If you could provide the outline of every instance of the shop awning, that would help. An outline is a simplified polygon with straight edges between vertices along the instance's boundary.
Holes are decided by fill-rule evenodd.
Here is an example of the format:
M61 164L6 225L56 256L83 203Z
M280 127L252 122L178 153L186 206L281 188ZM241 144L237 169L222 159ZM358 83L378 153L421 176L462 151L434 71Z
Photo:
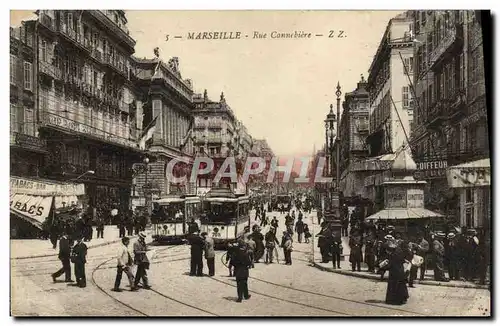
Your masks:
M52 203L54 197L50 196L39 196L20 194L13 194L10 198L10 211L16 215L22 218L40 228L42 224L49 215Z
M403 208L401 209L385 209L378 212L366 218L366 220L399 220L416 219L420 219L434 217L445 217L438 213L428 210L424 208Z
M465 188L472 187L491 186L491 178L490 159L483 159L474 161L454 166L447 168L447 174L448 184L450 188Z

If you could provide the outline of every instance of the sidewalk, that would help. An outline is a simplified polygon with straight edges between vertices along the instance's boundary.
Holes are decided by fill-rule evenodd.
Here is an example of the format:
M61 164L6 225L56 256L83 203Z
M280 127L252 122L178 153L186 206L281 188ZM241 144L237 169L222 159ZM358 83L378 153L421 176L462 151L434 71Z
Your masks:
M314 249L313 260L314 258L313 266L321 270L354 277L369 279L380 281L380 275L378 274L368 272L368 267L363 261L361 264L361 272L353 272L349 260L350 249L348 245L348 237L342 237L343 252L344 260L340 262L341 269L333 269L333 265L331 261L328 263L322 263L320 250L317 246L317 238L314 239ZM423 281L415 280L415 284L431 285L438 286L464 288L469 288L488 289L490 285L481 285L477 283L465 281L459 281L451 280L447 282L434 281L434 275L433 270L427 270ZM319 225L317 225L317 219L313 218L312 228L315 234L319 233L320 229ZM384 281L387 282L388 274L387 272L384 277Z
M58 255L58 246L54 250L50 241L51 240L29 239L10 239L10 247L11 259L23 259L56 256ZM120 241L119 234L119 229L114 225L106 225L104 231L104 238L95 239L97 233L94 226L93 236L92 240L88 242L85 242L89 249L115 243Z

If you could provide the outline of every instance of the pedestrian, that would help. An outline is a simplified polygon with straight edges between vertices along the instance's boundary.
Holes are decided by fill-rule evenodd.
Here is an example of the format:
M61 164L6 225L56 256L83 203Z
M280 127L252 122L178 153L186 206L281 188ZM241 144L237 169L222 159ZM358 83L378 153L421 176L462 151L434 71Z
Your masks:
M249 257L251 262L250 267L253 268L254 268L255 255L256 247L257 247L256 243L253 239L251 235L247 235L245 238L247 243L247 248Z
M341 237L340 235L339 237L337 233L332 233L332 234L331 238L330 236L327 241L331 243L332 264L334 269L336 268L341 269L340 264L342 248L342 242Z
M295 231L297 234L298 242L301 243L302 243L302 238L304 231L304 224L302 220L302 214L300 211L299 215L298 220L295 225Z
M375 272L375 240L374 236L371 232L368 237L365 240L365 261L368 266L368 272L373 273Z
M103 238L104 228L105 222L103 218L101 217L99 217L97 221L97 226L96 228L97 234L96 238Z
M237 285L237 296L238 294L237 302L242 302L243 298L250 299L251 295L249 294L248 287L249 268L251 264L250 256L249 258L248 254L248 250L247 245L243 237L238 238L238 245L235 250L232 259L232 263L234 267L234 274L236 279Z
M308 224L304 223L304 235L305 243L309 244L308 243L310 242L311 234L309 229Z
M80 236L77 238L77 242L73 248L71 260L74 264L74 269L77 286L81 288L86 288L86 280L85 269L87 250L87 245L83 242L83 238L84 237Z
M419 267L420 269L420 275L419 280L422 281L424 280L426 268L427 268L428 255L430 248L429 243L421 234L418 236L417 243L416 254L421 257L423 258L423 260Z
M55 284L57 278L64 273L65 275L65 282L75 282L71 278L71 265L70 261L71 253L71 243L68 236L65 232L59 240L59 252L58 257L62 264L62 268L53 274L52 273L52 278Z
M346 215L342 220L341 229L342 227L342 236L348 236L349 217Z
M118 219L119 237L120 238L121 238L125 237L126 233L126 228L124 216L120 216Z
M123 272L127 275L131 291L137 291L137 287L134 284L134 276L131 270L133 263L132 257L128 247L131 240L127 237L122 237L122 245L118 251L117 260L117 273L114 285L113 291L117 292L121 292L120 286Z
M281 243L281 247L283 248L284 257L285 261L285 265L292 265L291 252L293 251L292 242L292 237L288 232L284 231L283 230L283 235Z
M204 241L204 244L205 258L207 262L208 272L209 270L209 276L214 276L215 274L215 256L214 241L212 237L208 236L207 232L203 232L201 235Z
M273 256L276 244L280 244L276 237L276 230L274 227L270 227L269 231L266 234L264 238L265 242L266 252L265 262L266 264L271 263L273 263Z
M317 246L320 248L320 252L322 257L322 263L328 263L330 260L330 254L331 240L330 242L331 236L331 232L328 227L326 222L324 220L321 224L321 231L315 236L318 237L318 242Z
M228 245L228 249L226 253L226 266L228 267L229 273L229 277L232 277L233 275L233 267L234 269L233 262L233 256L234 258L236 253L237 247L238 249L237 243L229 243Z
M254 225L252 234L251 235L252 238L255 242L256 246L254 254L254 262L258 263L261 258L263 257L265 249L264 241L264 237L262 233L261 234L261 229L259 225Z
M194 234L199 232L200 230L198 225L194 219L193 217L190 222L188 224L188 234Z
M405 261L404 256L402 249L398 247L393 241L388 246L388 255L387 264L384 268L389 271L389 276L385 303L393 305L401 305L406 303L409 297L408 292L406 285L406 279L404 265Z
M200 236L199 231L194 232L188 235L188 240L190 244L190 256L191 254L190 261L190 276L196 276L200 277L203 276L203 250L205 246L203 238Z
M353 273L356 269L359 273L360 271L361 261L363 260L362 249L362 241L361 237L358 232L355 232L351 237L349 241L350 251L349 261L350 261Z
M448 241L448 245L445 252L447 257L449 280L460 280L459 270L458 265L459 265L458 248L456 241L456 237L455 233L449 233L447 236Z
M445 250L443 240L446 236L443 232L439 232L435 234L433 243L434 265L434 277L435 281L440 281L445 282L450 281L445 278L444 269L444 264Z
M389 234L387 234L384 238L384 242L380 244L378 255L378 258L379 264L386 260L388 257L389 246L392 244L396 245L395 244L395 240L393 236ZM379 268L379 272L381 276L381 280L385 279L384 278L385 272L388 270L384 268Z
M146 235L143 231L139 232L139 236L138 240L134 244L133 248L134 254L134 262L137 266L137 268L134 283L134 287L137 288L140 281L142 280L142 289L150 289L147 272L150 264L149 259L147 256L147 252L149 251L145 242Z
M279 223L276 216L274 216L271 222L271 227L272 227L276 230L278 229Z

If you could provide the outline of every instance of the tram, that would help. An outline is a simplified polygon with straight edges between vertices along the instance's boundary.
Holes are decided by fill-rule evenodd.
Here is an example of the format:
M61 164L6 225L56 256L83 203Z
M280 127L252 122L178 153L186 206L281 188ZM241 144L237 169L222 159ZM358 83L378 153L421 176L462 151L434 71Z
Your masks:
M212 189L206 196L203 201L203 209L204 213L201 222L201 232L207 232L214 240L215 245L219 248L226 247L228 243L234 242L240 236L245 232L245 226L250 227L250 204L248 196L242 196L233 194L229 189Z
M290 210L292 207L292 200L290 195L274 195L272 199L272 203L273 211L277 211L280 204L283 204L285 210Z
M163 244L180 244L186 237L188 230L187 223L193 219L195 220L199 219L201 208L201 201L199 197L186 195L180 196L173 195L158 199L153 201L153 206L152 221L154 226L153 231L153 238L156 243Z

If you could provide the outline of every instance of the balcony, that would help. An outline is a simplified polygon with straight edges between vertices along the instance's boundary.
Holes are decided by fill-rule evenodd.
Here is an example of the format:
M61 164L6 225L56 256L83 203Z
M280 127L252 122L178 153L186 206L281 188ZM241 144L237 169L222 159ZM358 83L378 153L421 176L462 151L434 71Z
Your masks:
M73 101L67 101L66 112L51 110L45 110L41 112L41 128L50 128L60 130L72 134L76 134L86 136L93 139L123 147L137 149L137 144L130 132L130 124L124 122L114 115L110 117L106 115L102 116L90 115L86 114L74 106Z
M85 12L87 12L103 25L104 29L111 33L115 34L116 37L123 42L123 44L128 46L128 51L133 54L136 43L135 40L111 20L103 13L99 10L89 10Z
M101 63L103 62L103 57L102 52L96 49L92 49L91 52L91 56L96 60Z
M51 17L44 13L40 13L39 16L39 21L40 25L45 27L49 30L54 32L55 30L55 25L53 20Z
M127 71L124 65L115 58L113 57L109 54L105 54L104 57L104 62L105 64L113 69L120 74L125 77L129 76L128 75Z
M443 100L439 100L435 102L430 106L427 118L427 125L429 129L437 128L441 126L442 124L446 119L446 115L445 108Z
M462 118L463 117L467 114L467 110L465 106L466 102L466 94L464 89L461 89L457 91L449 98L449 113L448 118L452 121L456 121Z
M461 24L455 24L446 29L446 33L437 46L431 51L430 58L430 68L433 69L437 66L446 58L448 54L451 54L458 49L463 45L463 28Z
M55 78L55 67L52 65L46 62L40 62L39 68L39 72L41 76L45 76L47 78L51 80Z

